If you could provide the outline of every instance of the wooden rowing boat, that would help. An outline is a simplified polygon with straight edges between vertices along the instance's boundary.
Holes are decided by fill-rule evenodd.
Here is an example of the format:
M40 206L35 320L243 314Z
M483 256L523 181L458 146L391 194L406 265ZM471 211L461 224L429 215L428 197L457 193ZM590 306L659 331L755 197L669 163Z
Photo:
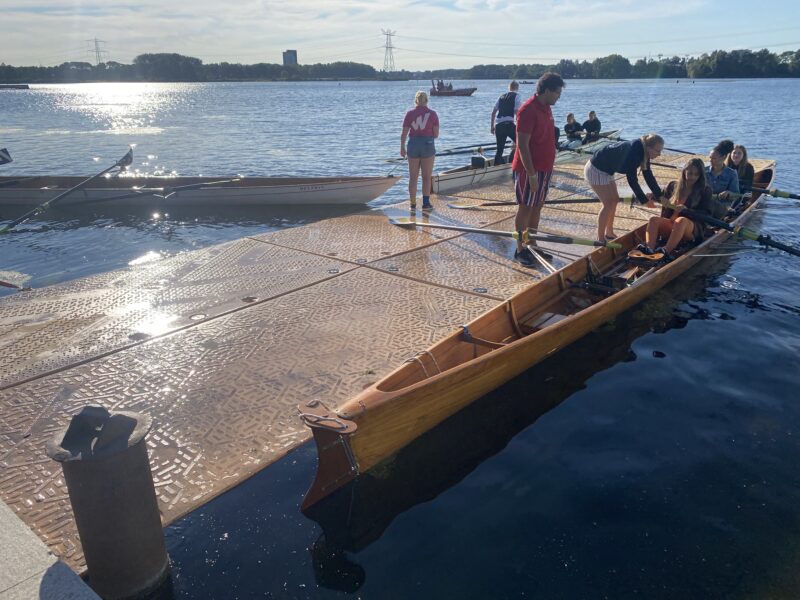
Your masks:
M444 171L433 176L432 183L432 192L436 194L447 194L456 190L493 181L500 181L511 177L511 166L508 162L496 166L493 158L486 158L481 155L480 159L472 164ZM619 139L622 129L601 132L601 138L572 151L559 151L556 158L556 164L561 164L577 159L583 153L591 153L612 142Z
M319 457L316 477L304 500L303 509L308 508L338 488L373 468L421 435L480 397L640 302L702 260L703 255L733 235L725 229L714 230L701 244L679 251L672 262L643 264L629 259L628 252L644 239L646 224L617 239L623 249L599 248L523 290L411 359L378 382L334 410L329 409L316 400L300 405L301 418L312 430ZM755 181L759 186L768 187L774 178L774 161L760 161ZM759 201L757 192L730 223L734 226L742 225Z
M379 197L400 180L393 176L294 178L248 177L229 179L218 177L141 177L124 175L99 179L67 197L58 204L62 206L114 199L118 202L140 202L142 197L151 196L159 197L159 204L170 206L306 205L359 205ZM36 206L54 198L66 190L83 181L86 177L19 176L15 177L0 177L0 205Z

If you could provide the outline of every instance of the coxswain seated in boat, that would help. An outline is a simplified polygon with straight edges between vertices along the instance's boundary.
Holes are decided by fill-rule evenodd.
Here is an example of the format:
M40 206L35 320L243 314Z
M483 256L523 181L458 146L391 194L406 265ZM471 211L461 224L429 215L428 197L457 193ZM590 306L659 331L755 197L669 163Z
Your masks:
M592 110L588 114L588 119L581 125L581 129L585 131L585 135L583 141L583 145L600 139L601 125L601 121L596 117L596 112Z
M664 197L677 207L676 209L664 207L661 216L651 217L646 229L646 243L640 245L629 255L633 258L640 258L662 254L660 258L668 261L674 258L673 254L677 248L683 244L699 244L704 238L705 226L703 222L693 220L688 216L680 215L683 206L693 211L711 216L714 212L714 200L705 176L705 169L702 160L695 158L689 161L683 169L679 180L671 182L666 187Z

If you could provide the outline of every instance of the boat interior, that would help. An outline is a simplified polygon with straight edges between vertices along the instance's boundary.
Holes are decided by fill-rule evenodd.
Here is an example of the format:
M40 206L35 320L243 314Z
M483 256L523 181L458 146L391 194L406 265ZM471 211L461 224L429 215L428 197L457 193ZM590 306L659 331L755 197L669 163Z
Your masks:
M623 249L600 248L520 292L430 348L416 355L378 384L377 389L383 392L395 392L492 352L558 323L619 292L642 282L668 263L650 259L633 259L627 254L644 240L646 224L616 240ZM755 184L766 187L772 180L772 169L764 169L756 174ZM759 195L738 203L729 220L734 219L748 208ZM677 248L673 254L676 259L696 246L691 243ZM707 227L707 239L717 231Z

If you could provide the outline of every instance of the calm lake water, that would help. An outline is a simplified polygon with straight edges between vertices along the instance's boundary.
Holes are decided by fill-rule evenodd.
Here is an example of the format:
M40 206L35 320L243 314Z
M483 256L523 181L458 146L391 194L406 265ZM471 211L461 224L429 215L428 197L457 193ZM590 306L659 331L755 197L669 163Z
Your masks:
M385 471L348 489L308 518L297 509L314 471L315 449L305 446L166 530L174 574L165 598L527 598L800 598L800 460L800 297L800 259L746 244L731 244L733 255L710 260L643 304L470 407L402 452ZM377 175L392 170L382 159L397 155L401 117L425 82L334 83L112 84L37 87L29 91L0 92L0 147L8 147L16 162L0 167L0 174L93 174L112 164L135 142L136 169L195 175ZM581 117L594 108L606 128L623 127L628 138L657 130L672 147L704 152L726 137L747 145L751 155L778 159L777 188L800 191L800 137L791 127L800 88L798 80L680 81L570 81L555 111L559 123L568 111ZM51 211L0 240L0 270L25 273L35 287L118 268L143 257L164 256L270 229L294 226L347 211L310 209L157 215L147 205L119 213ZM431 100L443 123L439 148L490 141L488 115L507 82L479 81L473 98ZM749 226L800 246L800 202L770 199ZM403 201L404 181L375 204Z

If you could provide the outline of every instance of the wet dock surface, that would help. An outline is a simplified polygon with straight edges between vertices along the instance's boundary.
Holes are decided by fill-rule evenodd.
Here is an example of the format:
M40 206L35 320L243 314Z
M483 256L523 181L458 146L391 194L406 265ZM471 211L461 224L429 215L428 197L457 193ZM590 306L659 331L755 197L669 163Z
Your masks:
M251 237L158 261L2 298L0 309L0 497L67 563L80 571L83 559L60 467L45 455L44 444L85 404L100 404L109 409L147 412L156 422L147 442L163 521L165 525L222 493L311 437L297 416L296 404L316 397L331 407L345 400L455 329L548 273L522 267L511 259L515 243L512 239L440 230L402 228L390 224L386 216L409 216L407 203ZM514 205L478 210L448 209L446 201L513 200L509 181L434 198L436 209L430 216L416 215L418 221L513 231ZM599 203L546 206L541 228L593 239ZM591 196L582 179L583 160L558 167L549 200ZM644 208L618 207L616 225L619 234L641 225L650 216ZM558 268L591 250L587 246L544 245L556 254L553 264ZM662 168L656 174L661 182L676 177L676 170ZM687 157L675 155L660 160L683 164Z

